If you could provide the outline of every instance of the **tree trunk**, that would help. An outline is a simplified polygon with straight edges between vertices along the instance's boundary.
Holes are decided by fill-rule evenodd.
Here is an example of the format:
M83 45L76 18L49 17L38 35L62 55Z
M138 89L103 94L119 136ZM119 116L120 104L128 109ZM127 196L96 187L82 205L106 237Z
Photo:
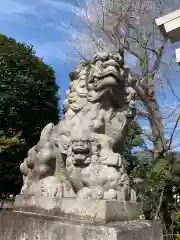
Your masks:
M153 85L150 86L146 88L141 86L140 87L137 83L132 85L138 96L143 103L148 113L148 117L150 125L153 138L154 150L154 159L162 158L166 152L167 148L166 147L166 141L165 137L164 130L163 122L161 117L159 107L156 98L155 90L155 86Z
M150 87L149 86L147 93L147 99L144 103L145 106L149 115L149 122L151 127L153 138L154 147L154 151L157 153L164 153L166 150L166 140L164 134L164 128L162 119L160 113L159 107L157 102L156 99L154 86Z

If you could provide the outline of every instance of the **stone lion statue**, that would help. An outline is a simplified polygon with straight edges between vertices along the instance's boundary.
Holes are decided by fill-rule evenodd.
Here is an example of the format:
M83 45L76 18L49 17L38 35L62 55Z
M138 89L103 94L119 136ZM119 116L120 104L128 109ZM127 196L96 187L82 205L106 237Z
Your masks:
M122 154L126 135L132 121L136 113L135 104L135 92L128 84L125 74L122 57L120 55L103 52L95 55L91 61L83 62L70 74L70 85L66 95L64 106L64 118L56 125L50 124L46 126L41 135L39 143L28 152L28 156L21 165L21 171L23 175L24 184L20 193L37 195L42 193L42 189L48 194L55 196L72 196L80 198L107 199L118 199L131 200L130 189L124 173L123 164L123 158Z

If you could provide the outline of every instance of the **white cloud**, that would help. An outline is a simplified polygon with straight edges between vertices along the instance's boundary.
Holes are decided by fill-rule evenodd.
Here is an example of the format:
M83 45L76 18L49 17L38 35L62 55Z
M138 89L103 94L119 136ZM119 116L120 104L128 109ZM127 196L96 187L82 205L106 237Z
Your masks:
M73 30L70 26L75 12L79 10L71 4L70 4L68 0L64 1L46 0L0 0L0 22L1 20L0 28L0 32L8 36L14 38L18 41L27 43L33 45L37 55L43 58L45 62L52 65L55 69L57 73L57 82L59 83L62 74L64 76L64 80L60 84L61 97L63 98L65 92L68 86L68 73L66 69L69 71L69 66L71 66L72 58L68 59L68 56L73 56L73 50L70 44L70 38L71 40ZM64 61L69 62L64 65Z
M72 37L72 33L75 31L73 27L72 28L71 23L68 23L68 21L66 22L48 22L43 25L46 26L48 28L54 29L54 31L56 31L62 34L63 33L64 35L64 33L68 35L70 36L68 37Z
M1 0L1 2L0 13L9 15L20 14L27 14L29 13L35 15L33 14L37 14L37 12L35 8L34 7L27 4L27 0L26 2L21 0L17 1L19 0L14 1L16 0Z
M72 13L77 14L78 11L79 13L79 8L76 7L72 4L64 1L58 0L60 1L56 0L43 0L43 3L50 6L51 8L55 8L58 11L63 12L67 12L65 13L69 12Z
M77 10L72 4L63 1L47 0L30 0L32 1L24 0L1 0L0 15L1 26L0 27L0 32L6 35L13 37L19 41L23 41L27 43L32 43L34 46L38 55L46 60L50 61L54 59L59 59L59 55L63 55L62 52L63 51L70 53L70 48L69 41L67 41L71 39L73 29L70 26L71 19ZM59 49L63 49L62 51Z

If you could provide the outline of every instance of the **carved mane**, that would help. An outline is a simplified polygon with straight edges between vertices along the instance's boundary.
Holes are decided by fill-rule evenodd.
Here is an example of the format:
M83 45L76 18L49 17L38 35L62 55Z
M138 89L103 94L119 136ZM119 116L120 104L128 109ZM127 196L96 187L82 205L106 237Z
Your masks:
M135 93L133 89L128 85L128 81L125 76L125 72L124 68L122 64L121 56L107 53L99 53L90 61L80 63L80 64L74 71L70 73L70 84L69 89L66 93L66 96L64 104L65 113L70 109L75 112L81 111L84 107L88 105L97 104L102 105L105 97L111 101L111 105L116 108L121 108L128 115L134 117L135 113L134 99Z

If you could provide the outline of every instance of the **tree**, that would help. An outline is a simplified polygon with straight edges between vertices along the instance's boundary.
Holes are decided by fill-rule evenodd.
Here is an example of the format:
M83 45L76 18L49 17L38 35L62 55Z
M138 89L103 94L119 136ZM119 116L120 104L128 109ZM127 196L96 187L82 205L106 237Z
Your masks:
M180 208L179 198L180 196L180 190L179 186L180 176L179 172L180 168L180 164L176 161L175 163L174 159L173 154L169 154L169 158L170 162L164 169L155 169L151 163L146 165L141 161L138 163L131 173L131 178L138 177L142 180L133 184L134 190L136 190L142 213L145 215L146 219L152 220L152 219L156 220L160 220L164 227L164 234L173 234L177 233L177 224Z
M169 1L167 0L147 0L149 1L143 0L99 0L95 1L91 0L85 0L83 7L80 8L78 19L80 18L83 23L80 28L81 32L75 31L75 34L73 35L72 44L81 57L87 58L97 51L101 50L118 52L123 56L133 57L136 66L131 69L131 76L129 81L131 85L136 91L138 98L141 103L141 107L138 112L138 114L148 119L151 129L152 135L151 139L154 146L154 159L161 159L169 151L171 146L167 144L167 140L165 134L165 129L156 94L157 80L160 81L159 79L160 71L165 63L164 58L164 54L168 45L168 41L160 33L155 24L155 19L160 16L176 8L180 5L178 0ZM164 68L168 69L168 63ZM175 109L171 112L174 113Z
M5 191L19 191L20 183L21 179L20 175L19 166L27 154L27 150L37 143L42 129L47 123L52 122L57 123L59 116L59 108L58 87L55 81L55 73L51 66L45 64L43 60L36 56L36 54L32 46L17 42L13 39L0 34L0 132L0 151L0 194Z
M126 159L126 164L124 165L127 165L126 168L128 174L130 175L133 169L136 167L138 160L137 156L133 155L133 150L138 147L140 147L139 148L144 146L143 131L142 127L140 125L136 120L132 121L131 128L129 129L125 144L124 155L125 161Z

